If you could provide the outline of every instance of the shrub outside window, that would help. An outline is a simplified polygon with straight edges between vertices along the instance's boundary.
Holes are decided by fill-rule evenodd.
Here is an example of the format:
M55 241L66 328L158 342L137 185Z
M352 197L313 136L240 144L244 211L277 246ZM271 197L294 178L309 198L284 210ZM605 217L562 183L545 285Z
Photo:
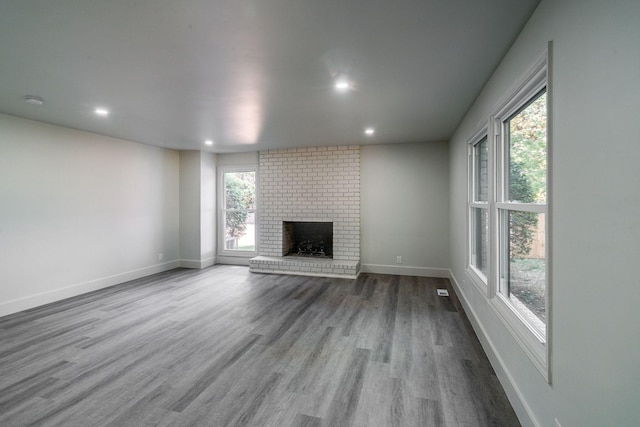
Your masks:
M250 256L256 253L256 172L255 168L235 168L233 169L223 169L221 175L222 193L221 208L221 228L223 239L221 247L221 253Z

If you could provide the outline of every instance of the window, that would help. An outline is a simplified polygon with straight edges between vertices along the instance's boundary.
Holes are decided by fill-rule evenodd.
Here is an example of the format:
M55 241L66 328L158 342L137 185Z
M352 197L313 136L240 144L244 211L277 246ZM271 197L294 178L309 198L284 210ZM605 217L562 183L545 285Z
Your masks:
M481 133L482 137L473 139L470 147L469 166L470 173L469 196L469 226L470 230L469 263L473 274L480 283L486 286L489 273L489 145L485 129Z
M498 316L542 374L549 380L548 314L550 273L549 262L550 245L549 232L549 173L548 107L547 55L546 51L533 65L521 82L489 121L487 127L470 139L468 168L469 184L468 209L468 261L467 276L485 292Z
M546 86L509 116L498 124L500 137L498 150L500 154L498 183L500 190L497 195L497 215L499 219L498 236L499 292L518 312L543 341L546 334L546 282L545 219L547 212L547 154L546 133L547 125Z
M228 255L253 256L256 252L256 167L245 167L229 169L223 168L221 174L221 199L220 234L223 238L221 244L221 253Z

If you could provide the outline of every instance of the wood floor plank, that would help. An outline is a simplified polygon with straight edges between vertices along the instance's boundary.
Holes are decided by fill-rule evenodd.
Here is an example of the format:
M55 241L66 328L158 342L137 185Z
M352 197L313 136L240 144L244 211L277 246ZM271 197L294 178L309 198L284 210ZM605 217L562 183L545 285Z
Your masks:
M302 414L298 414L291 425L291 427L320 427L322 420L316 417L312 417Z
M177 412L181 412L222 374L225 370L231 366L247 351L256 343L261 336L259 335L249 335L247 338L239 342L231 349L214 362L205 370L200 374L200 378L193 384L177 402L167 409Z
M390 363L394 333L395 331L396 313L398 301L399 287L399 276L390 276L383 302L381 322L378 329L379 333L377 344L373 353L373 360L385 363Z
M343 376L333 398L328 414L323 424L330 426L352 425L353 421L359 401L364 379L365 371L371 355L371 351L357 348Z
M409 277L401 277L399 281L396 316L392 344L392 349L390 362L391 366L391 377L408 380L411 371L414 345L412 324L413 320L412 316L411 285L413 280Z
M176 269L0 318L0 425L5 426L284 426L519 426L518 421L447 279L361 274L356 280L258 274L249 273L247 267L219 265L201 270ZM449 299L436 296L436 287L446 287L452 294Z

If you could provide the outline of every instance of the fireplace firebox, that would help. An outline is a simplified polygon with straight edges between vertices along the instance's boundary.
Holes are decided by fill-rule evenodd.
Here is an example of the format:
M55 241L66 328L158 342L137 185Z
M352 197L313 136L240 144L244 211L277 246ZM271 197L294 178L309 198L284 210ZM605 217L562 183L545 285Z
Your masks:
M333 222L305 222L283 221L283 256L295 256L325 258L333 258Z

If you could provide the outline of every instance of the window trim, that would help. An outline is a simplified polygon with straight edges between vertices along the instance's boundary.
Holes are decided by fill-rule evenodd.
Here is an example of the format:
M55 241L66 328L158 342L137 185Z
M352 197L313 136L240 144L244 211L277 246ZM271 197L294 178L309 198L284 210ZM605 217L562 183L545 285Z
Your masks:
M218 246L218 256L223 257L252 258L256 256L259 252L259 223L258 219L259 201L258 189L259 187L259 181L258 166L254 164L250 165L224 166L218 167L218 218L217 222ZM255 251L244 251L225 248L225 226L224 222L225 216L225 174L233 172L255 172L255 209L252 210L255 216Z
M487 142L489 162L488 167L488 179L491 180L492 174L492 162L490 161L492 154L492 145L488 135L488 126L485 122L473 135L468 141L468 176L467 231L467 248L466 252L467 256L466 262L467 268L467 273L471 280L482 293L484 295L489 295L489 277L491 277L491 241L491 232L489 232L488 250L489 256L488 272L487 276L472 263L473 253L473 217L472 212L474 208L487 209L487 219L489 225L491 222L491 213L490 204L492 189L493 187L489 181L488 200L479 202L475 200L476 188L477 184L476 179L475 147L486 139Z
M492 252L493 258L491 262L494 270L492 281L494 298L491 298L491 305L503 323L545 379L550 383L551 378L550 371L549 332L551 328L550 305L550 295L549 288L551 283L550 266L552 262L549 251L551 246L549 212L549 206L551 202L551 195L548 190L546 204L527 204L504 201L506 181L503 176L505 156L504 155L505 143L502 138L503 132L503 124L524 107L546 87L547 95L547 188L551 188L550 163L551 154L550 121L551 87L550 89L548 67L550 50L548 48L527 70L516 89L511 91L506 101L499 107L491 118L494 138L495 152L493 159L496 165L493 177L495 186L492 211L493 215L492 225L494 230L491 234L496 240ZM500 212L513 210L540 213L545 214L546 284L545 282L547 319L544 337L500 290L499 261L500 263L499 242Z
M532 363L550 385L552 382L551 358L552 344L552 322L553 318L552 303L552 273L553 269L552 248L552 222L553 200L552 189L553 99L552 66L553 43L549 42L544 51L525 71L519 80L498 105L485 126L478 126L479 130L468 140L468 165L467 224L466 275L487 298L489 306ZM499 289L499 240L500 212L511 210L540 213L545 214L546 300L546 325L544 337L530 322ZM545 87L547 95L547 194L546 204L532 204L504 201L504 179L498 178L505 165L497 163L503 160L502 123L528 104ZM488 276L486 284L476 268L471 265L472 225L472 209L479 205L475 200L473 182L474 177L473 150L474 145L481 141L485 133L488 135L489 154L489 199L488 203L489 239L489 257Z

